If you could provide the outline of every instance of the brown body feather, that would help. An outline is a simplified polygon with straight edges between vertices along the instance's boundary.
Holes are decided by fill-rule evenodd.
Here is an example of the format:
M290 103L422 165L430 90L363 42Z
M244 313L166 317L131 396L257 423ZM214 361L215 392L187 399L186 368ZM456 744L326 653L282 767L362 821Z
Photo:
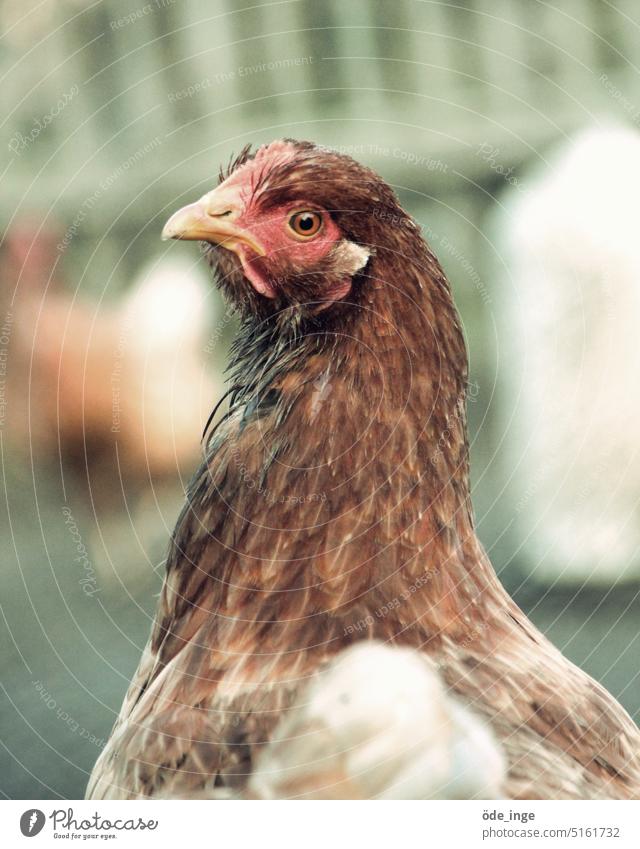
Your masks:
M339 172L345 159L326 154L282 175L282 186L319 179L313 168L324 168L323 204L341 210L339 194L349 192L349 210L342 210L341 224L354 240L371 248L372 258L345 301L313 318L296 306L273 304L268 312L247 289L239 302L246 317L237 346L230 412L214 432L173 535L164 587L152 636L109 741L94 770L87 793L93 797L184 796L218 788L243 789L257 754L302 686L345 645L371 637L424 650L435 661L447 685L490 723L510 762L504 794L513 798L627 798L640 796L640 733L619 703L550 644L505 594L475 534L469 491L465 404L467 361L461 328L443 271L387 185L359 165L360 182L340 185ZM237 270L218 257L228 288L239 285ZM339 173L332 188L325 176L332 167Z

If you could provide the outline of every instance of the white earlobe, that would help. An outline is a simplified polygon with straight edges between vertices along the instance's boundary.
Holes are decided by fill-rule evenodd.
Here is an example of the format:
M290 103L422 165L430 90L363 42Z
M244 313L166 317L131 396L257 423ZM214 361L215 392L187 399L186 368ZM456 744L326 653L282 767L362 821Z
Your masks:
M363 247L345 239L338 244L335 249L334 256L336 268L346 275L350 277L365 267L370 257L370 251Z

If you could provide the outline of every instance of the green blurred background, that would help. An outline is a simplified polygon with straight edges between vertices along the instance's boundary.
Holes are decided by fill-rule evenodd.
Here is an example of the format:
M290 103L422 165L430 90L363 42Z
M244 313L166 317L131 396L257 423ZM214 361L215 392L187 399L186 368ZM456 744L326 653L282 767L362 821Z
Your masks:
M632 127L637 121L640 10L634 2L504 0L446 3L411 0L289 0L246 3L215 0L5 1L1 7L2 141L2 383L2 659L0 793L11 798L79 797L108 732L147 636L162 577L162 555L190 473L197 461L203 413L214 406L233 325L214 291L195 297L177 337L194 379L184 384L161 328L137 329L155 298L130 306L144 267L175 269L201 292L196 247L159 242L160 229L171 210L211 189L220 165L242 146L284 136L307 138L345 151L375 168L396 188L406 208L417 218L452 282L468 340L474 394L469 406L475 505L480 532L500 576L534 620L567 654L610 688L636 717L640 708L637 650L639 604L636 583L536 581L519 540L512 477L502 450L509 433L507 322L502 311L512 283L499 241L500 215L531 173L546 170L549 151L582 129L613 122ZM126 450L113 426L116 405L130 411L144 394L145 414L130 430ZM153 439L171 446L167 457L150 460L146 429L157 421L171 425ZM144 378L113 388L121 358L126 371L153 375L156 398L149 400ZM173 445L172 408L186 414L183 442Z

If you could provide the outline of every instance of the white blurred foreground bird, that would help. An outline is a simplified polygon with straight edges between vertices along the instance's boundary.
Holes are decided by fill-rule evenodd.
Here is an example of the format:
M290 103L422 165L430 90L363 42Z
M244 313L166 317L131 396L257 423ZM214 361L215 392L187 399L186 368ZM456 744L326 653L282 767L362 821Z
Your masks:
M355 645L336 657L309 685L275 731L272 739L258 758L247 788L247 795L265 799L305 798L394 799L500 799L506 772L506 761L487 725L446 691L433 662L424 654L411 649L392 648L373 641Z
M509 467L514 477L515 516L529 574L543 581L608 583L640 577L640 444L637 433L640 405L638 326L640 322L640 254L636 246L640 213L640 133L629 129L601 129L585 131L560 152L543 175L526 182L528 190L505 200L507 215L501 214L497 226L499 249L506 254L509 275L500 298L505 304L502 360L506 365L510 452Z

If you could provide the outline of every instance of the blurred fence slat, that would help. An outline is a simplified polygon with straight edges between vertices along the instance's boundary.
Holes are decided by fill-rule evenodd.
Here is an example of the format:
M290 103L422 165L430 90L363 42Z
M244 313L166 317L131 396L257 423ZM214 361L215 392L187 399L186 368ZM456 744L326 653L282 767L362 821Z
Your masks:
M634 0L620 0L615 7L592 0L570 0L562 5L526 0L472 0L456 3L369 0L313 2L254 2L243 8L230 0L138 0L106 0L96 5L80 0L62 0L34 35L40 42L28 57L9 32L0 62L7 75L3 92L14 112L4 128L7 145L16 132L27 134L34 118L46 114L68 88L78 85L79 93L41 136L18 153L3 180L3 225L25 197L23 191L58 146L64 146L38 181L38 196L29 202L49 203L63 190L56 213L71 218L101 180L118 174L117 185L101 198L100 208L85 221L85 232L97 232L126 196L132 207L121 221L142 220L150 203L211 180L217 164L243 143L292 134L342 146L401 144L407 150L443 158L484 180L487 170L473 153L478 142L486 142L501 150L504 168L519 164L533 149L597 115L636 121L638 10ZM453 171L416 169L410 176L418 190L450 192ZM390 154L384 171L388 179L402 181L406 162ZM133 157L136 168L125 165Z

